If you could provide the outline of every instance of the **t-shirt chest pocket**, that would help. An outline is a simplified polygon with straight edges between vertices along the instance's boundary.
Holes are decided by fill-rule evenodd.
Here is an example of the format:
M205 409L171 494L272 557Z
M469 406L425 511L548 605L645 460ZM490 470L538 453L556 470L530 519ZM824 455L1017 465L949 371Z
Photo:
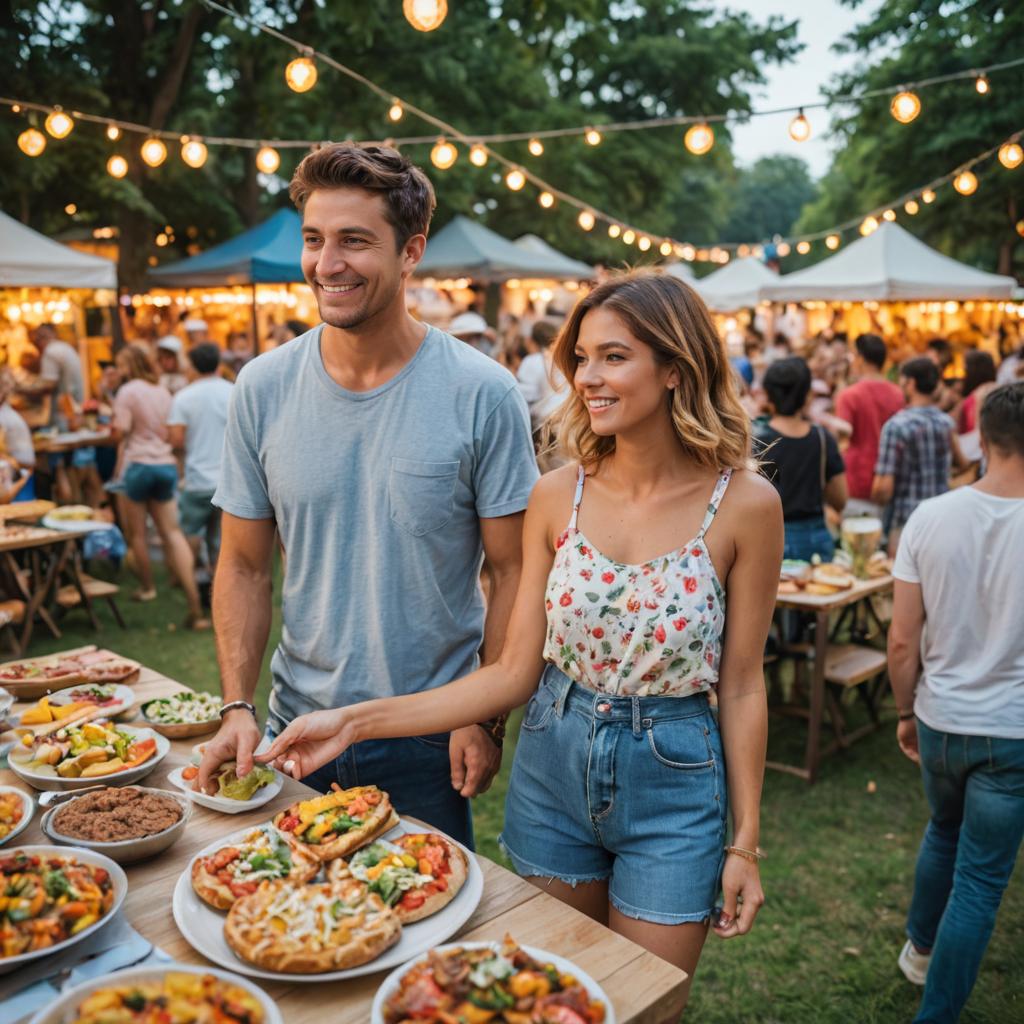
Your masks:
M392 457L389 479L390 518L394 523L413 536L421 536L442 528L451 520L454 510L454 495L460 466L459 462L429 462Z

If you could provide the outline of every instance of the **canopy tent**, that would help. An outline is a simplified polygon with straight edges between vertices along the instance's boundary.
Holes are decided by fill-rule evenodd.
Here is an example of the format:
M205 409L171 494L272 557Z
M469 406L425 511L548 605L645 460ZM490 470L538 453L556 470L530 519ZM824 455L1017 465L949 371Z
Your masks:
M425 254L416 271L419 276L456 278L467 277L486 283L497 283L517 278L560 280L580 280L592 276L592 269L586 265L570 259L543 243L545 251L539 251L535 245L520 246L479 223L462 215L458 215L428 241Z
M301 266L302 239L300 215L293 210L281 209L261 224L195 256L159 267L150 272L149 279L152 284L170 288L299 283L304 281Z
M0 211L0 287L48 287L70 289L117 289L117 266L110 260L75 251L35 231Z
M986 273L947 257L927 245L896 223L883 222L875 232L854 242L834 255L807 269L783 276L763 287L763 298L769 301L796 302L817 300L861 302L872 301L894 302L909 301L1010 299L1017 285L1014 278Z
M593 277L594 273L593 267L583 262L571 258L560 252L541 238L532 234L526 234L515 240L514 245L528 252L535 254L538 258L542 257L554 267L560 266L564 267L565 273L579 279L584 280Z
M768 299L765 290L780 281L779 276L754 257L747 256L731 262L698 281L689 283L694 284L709 308L718 312L729 312L758 305Z
M667 274L683 281L691 286L695 286L697 282L696 276L690 263L680 261L663 265L662 269L663 273Z

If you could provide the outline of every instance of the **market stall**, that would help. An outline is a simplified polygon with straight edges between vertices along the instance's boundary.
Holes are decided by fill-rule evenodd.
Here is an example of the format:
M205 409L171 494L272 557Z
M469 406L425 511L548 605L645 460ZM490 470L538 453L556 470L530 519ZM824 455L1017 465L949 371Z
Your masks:
M767 300L767 290L779 281L779 276L754 257L743 257L729 263L705 277L695 281L687 281L697 290L711 310L720 313L728 313L755 307Z

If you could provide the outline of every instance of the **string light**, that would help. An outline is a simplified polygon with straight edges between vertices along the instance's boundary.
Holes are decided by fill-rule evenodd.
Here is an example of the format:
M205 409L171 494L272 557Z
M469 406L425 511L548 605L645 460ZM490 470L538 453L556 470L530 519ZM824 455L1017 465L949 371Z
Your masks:
M984 74L979 74L975 80L975 88L978 94L983 95L987 94L990 90L990 84L987 78Z
M69 216L74 216L77 212L77 205L74 203L68 203L64 209L65 213Z
M412 27L422 32L429 32L438 28L444 21L448 12L447 0L403 0L403 14Z
M140 152L142 158L147 165L154 168L160 166L165 160L167 156L167 150L165 145L161 139L153 137L146 140L141 147Z
M201 168L206 162L208 155L208 151L206 145L199 140L191 139L183 143L181 150L181 159L189 166L196 169Z
M642 251L646 251L650 249L652 243L650 238L646 236L641 236L637 242L638 248Z
M538 157L542 155L544 151L544 146L540 139L536 138L530 138L528 145L528 149L531 155Z
M1001 164L1008 169L1014 169L1024 162L1024 150L1018 142L1008 142L1001 146L998 153L998 158Z
M585 133L584 137L587 144L596 147L602 142L602 136L600 132L593 128L588 128Z
M784 258L790 254L791 250L789 243L781 242L776 245L776 253L780 258Z
M268 146L262 146L257 153L255 160L258 170L265 174L272 174L278 170L281 160L278 151L272 147Z
M673 246L671 242L663 241L659 248L661 255L666 256L670 256L673 252Z
M589 231L592 230L596 222L594 214L590 211L585 209L581 211L577 218L579 226L585 231Z
M824 241L827 248L834 251L839 247L841 241L839 236L835 234L829 234Z
M505 182L508 188L513 191L519 191L524 187L526 180L524 173L518 168L513 168L507 174L505 178Z
M897 215L893 209L888 209L883 212L882 216L885 221L892 222L896 220Z
M919 205L917 201L910 199L904 205L904 209L907 214L912 216L917 214L919 211Z
M457 149L454 145L443 138L439 138L431 150L430 158L433 164L438 168L442 170L448 169L456 162L458 155Z
M106 135L109 141L118 141L122 135L121 129L115 125L109 125L106 130Z
M541 206L546 209L550 209L554 204L555 198L551 192L547 191L542 191L538 197L538 201Z
M25 130L19 134L17 141L20 150L27 155L31 157L38 157L46 149L47 141L43 133L33 127Z
M902 90L893 97L890 106L891 115L901 123L906 124L911 122L919 115L921 108L920 98L914 92L907 90Z
M702 155L706 153L712 148L714 141L714 131L707 123L702 123L691 126L684 135L684 143L687 149L695 155Z
M681 253L680 251L681 258L688 262L692 262L696 256L696 249L691 245L685 245L681 247Z
M802 255L806 255L811 250L811 244L808 240L803 240L798 242L796 248L797 252Z
M469 160L474 166L481 167L485 166L488 160L487 148L480 144L475 144L470 148L469 155Z
M113 155L108 160L106 164L106 171L113 177L117 179L121 179L125 177L128 171L128 162L122 155Z
M390 121L397 122L401 120L404 113L404 109L402 105L398 100L394 100L388 111L388 117Z
M69 135L75 125L73 119L58 107L53 110L45 119L45 127L47 132L56 139L63 139Z
M622 237L623 244L632 245L636 238L635 231L628 229L623 232Z
M298 93L305 93L314 87L317 81L318 73L315 63L310 57L301 56L288 63L285 69L285 78L288 85L292 90Z
M973 172L965 170L958 174L954 180L953 185L957 192L964 196L968 196L974 193L978 187L978 180L976 176Z
M930 204L936 200L936 194L932 189L927 189L922 192L921 197L922 201L926 204Z
M809 122L804 114L803 108L800 108L798 113L791 121L789 127L789 136L796 142L803 142L808 140L811 135L811 127Z
M613 239L618 238L621 233L621 226L615 223L611 223L608 228L608 236Z

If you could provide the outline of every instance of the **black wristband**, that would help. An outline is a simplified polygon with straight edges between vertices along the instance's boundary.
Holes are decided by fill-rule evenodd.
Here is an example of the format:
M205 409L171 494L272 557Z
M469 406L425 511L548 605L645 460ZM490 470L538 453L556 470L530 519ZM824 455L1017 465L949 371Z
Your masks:
M482 723L478 723L481 728L486 732L493 743L500 749L503 745L503 741L506 729L507 714L501 715Z
M901 712L898 713L898 721L907 721L912 719L916 717L915 713L912 709L911 711Z

